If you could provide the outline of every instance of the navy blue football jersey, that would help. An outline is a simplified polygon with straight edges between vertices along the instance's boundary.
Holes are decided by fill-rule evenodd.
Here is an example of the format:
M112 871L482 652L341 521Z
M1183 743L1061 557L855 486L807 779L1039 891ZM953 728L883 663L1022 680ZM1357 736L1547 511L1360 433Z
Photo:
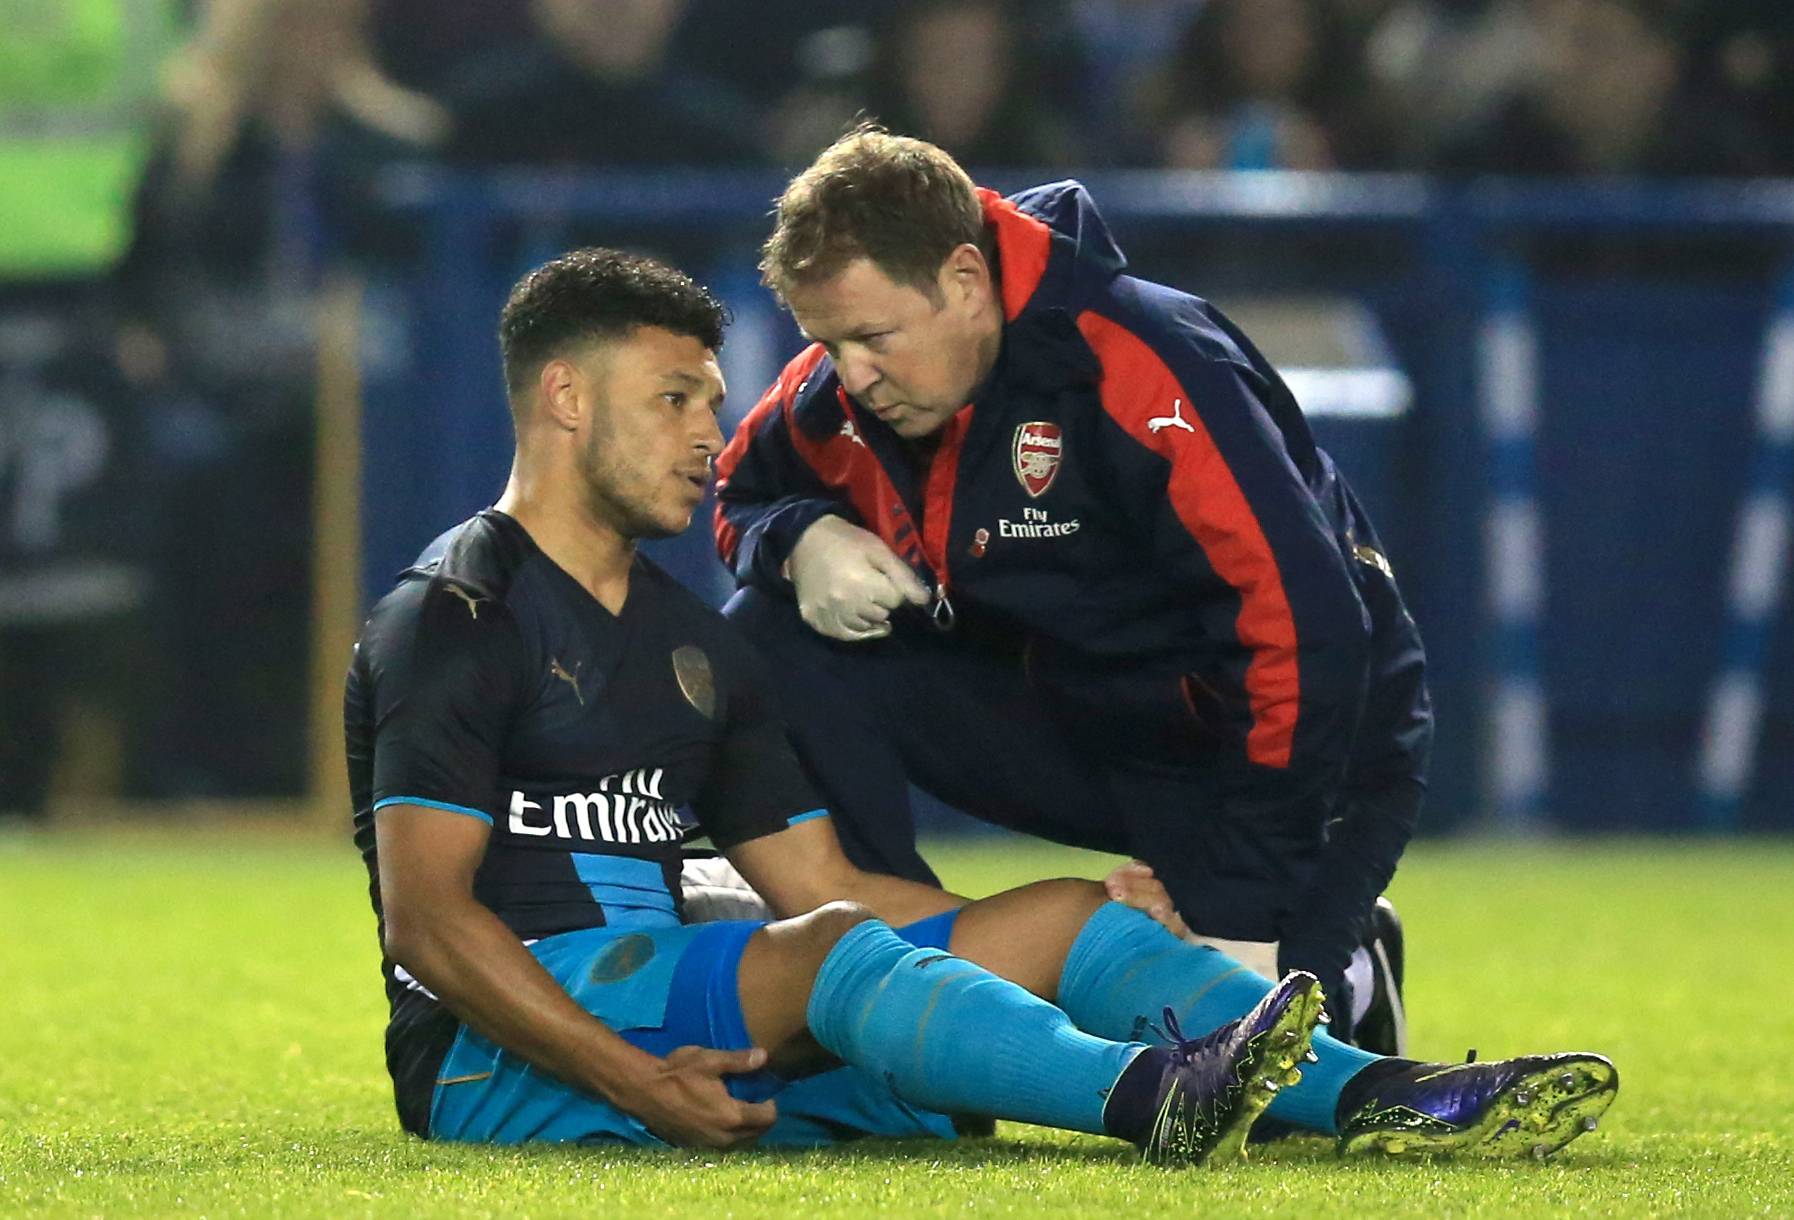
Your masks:
M723 849L782 829L820 811L767 695L759 663L735 628L644 557L635 558L625 605L614 615L541 551L515 519L488 509L439 538L374 608L362 632L348 678L344 719L356 841L366 863L376 916L381 912L373 815L387 805L421 805L487 821L493 829L474 881L475 896L524 940L598 926L663 926L681 921L680 844L701 833ZM434 1072L454 1033L454 1020L394 962L382 960L393 1015L386 1042L405 1126L421 1131Z

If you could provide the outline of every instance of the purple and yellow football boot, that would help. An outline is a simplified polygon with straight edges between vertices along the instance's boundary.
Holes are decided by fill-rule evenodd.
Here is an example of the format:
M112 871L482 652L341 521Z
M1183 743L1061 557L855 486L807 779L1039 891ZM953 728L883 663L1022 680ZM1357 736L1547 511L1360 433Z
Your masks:
M1184 1039L1173 1010L1164 1010L1164 1031L1171 1045L1149 1047L1138 1055L1114 1086L1104 1113L1109 1129L1140 1144L1146 1161L1161 1164L1220 1164L1242 1157L1250 1128L1280 1088L1297 1083L1316 1026L1323 1015L1323 995L1316 977L1302 972L1291 972L1247 1014L1198 1039Z
M1349 1084L1341 1099L1338 1149L1342 1155L1377 1152L1400 1156L1469 1156L1544 1159L1584 1133L1593 1131L1618 1092L1618 1071L1607 1058L1591 1053L1564 1053L1476 1063L1473 1051L1469 1062L1450 1066L1398 1060L1372 1066Z

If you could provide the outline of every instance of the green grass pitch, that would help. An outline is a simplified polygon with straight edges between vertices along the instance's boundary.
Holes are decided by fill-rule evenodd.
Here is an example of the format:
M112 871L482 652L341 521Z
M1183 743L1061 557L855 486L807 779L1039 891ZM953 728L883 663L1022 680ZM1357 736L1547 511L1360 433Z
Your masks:
M129 832L114 837L0 836L0 1216L434 1216L798 1217L1066 1215L1128 1220L1148 1216L1794 1215L1794 844L1685 842L1422 846L1410 854L1394 891L1409 926L1409 997L1417 1051L1442 1058L1586 1047L1610 1053L1622 1069L1622 1093L1600 1130L1545 1164L1338 1162L1313 1138L1255 1150L1252 1161L1216 1172L1144 1168L1116 1143L1005 1124L994 1140L948 1145L868 1145L811 1153L660 1154L571 1148L495 1150L427 1145L398 1133L381 1064L382 1002L360 864L347 848L308 841ZM1005 841L945 847L935 854L950 884L975 894L1043 875L1102 872L1102 859Z

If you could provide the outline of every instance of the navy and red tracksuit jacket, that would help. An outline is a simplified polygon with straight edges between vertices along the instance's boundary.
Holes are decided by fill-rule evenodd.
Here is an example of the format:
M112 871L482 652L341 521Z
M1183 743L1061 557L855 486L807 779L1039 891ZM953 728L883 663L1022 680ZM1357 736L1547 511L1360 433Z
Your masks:
M980 616L1026 640L1031 677L1054 698L1090 706L1093 740L1113 756L1175 748L1199 757L1227 811L1318 840L1323 823L1335 821L1305 904L1317 922L1357 921L1387 881L1414 825L1431 727L1420 644L1368 523L1277 373L1235 327L1204 300L1123 273L1126 262L1082 185L1063 181L1006 198L980 192L995 241L1006 322L997 367L924 457L846 394L819 344L796 357L745 419L718 461L717 547L740 583L784 589L780 568L802 531L822 514L839 514L880 535L961 617Z

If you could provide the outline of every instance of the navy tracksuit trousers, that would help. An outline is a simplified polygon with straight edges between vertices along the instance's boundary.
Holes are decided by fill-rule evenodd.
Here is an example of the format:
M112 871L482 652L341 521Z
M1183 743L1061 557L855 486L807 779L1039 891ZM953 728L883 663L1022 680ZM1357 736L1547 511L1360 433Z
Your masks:
M1203 934L1241 940L1275 941L1283 908L1298 894L1322 842L1321 818L1300 826L1268 826L1226 813L1201 765L1169 765L1164 757L1136 758L1103 743L1101 716L1086 706L1075 711L1032 687L1019 648L933 631L916 615L883 640L850 644L829 640L803 623L791 599L751 587L739 591L724 610L765 656L798 754L829 805L846 854L860 868L932 883L939 882L917 851L909 784L974 817L1062 844L1136 856L1151 865L1192 927Z

